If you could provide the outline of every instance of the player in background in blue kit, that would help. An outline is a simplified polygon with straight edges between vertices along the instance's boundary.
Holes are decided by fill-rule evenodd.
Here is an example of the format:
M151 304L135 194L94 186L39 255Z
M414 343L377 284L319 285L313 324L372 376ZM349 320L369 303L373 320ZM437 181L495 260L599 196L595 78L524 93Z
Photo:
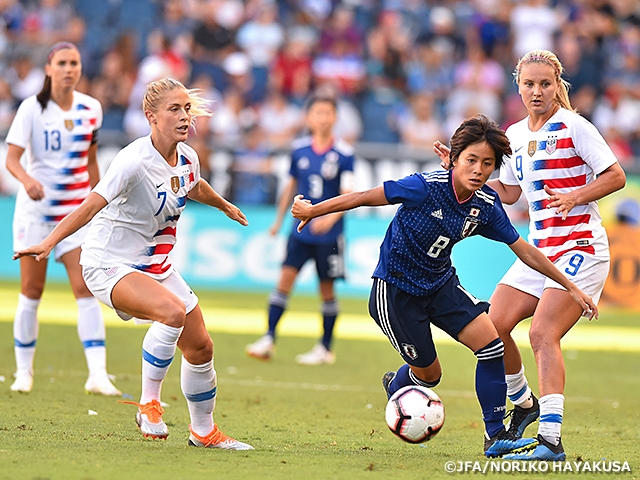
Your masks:
M267 360L273 356L277 325L286 309L289 295L299 271L308 260L314 259L320 282L319 288L322 299L323 333L321 341L308 352L295 358L298 363L306 365L331 364L335 362L335 356L331 349L334 328L339 311L334 292L334 280L344 278L344 264L343 213L339 212L313 221L307 229L299 233L295 224L290 235L278 285L269 298L267 333L256 341L246 347L247 354L258 359ZM331 96L315 95L307 103L307 125L311 135L295 142L291 157L290 178L279 201L276 219L270 230L271 235L278 234L283 218L296 194L302 195L314 203L322 201L353 190L353 148L341 140L334 138L332 132L337 116L336 100Z
M563 285L588 316L597 316L597 308L592 300L558 271L542 253L519 236L510 222L496 193L485 184L492 173L511 152L508 138L498 126L481 114L464 121L451 138L450 170L411 175L398 181L389 181L370 190L343 195L314 205L301 196L296 197L292 210L293 216L301 221L299 231L316 217L359 207L401 204L388 229L380 249L379 262L373 274L374 281L369 300L369 312L406 363L395 372L388 372L383 377L383 385L389 397L403 386L418 385L433 388L440 382L442 371L431 334L432 323L472 350L478 359L476 370L476 393L481 406L486 430L484 448L487 458L535 448L537 441L531 438L517 438L505 429L503 422L506 408L506 385L503 360L504 346L487 312L490 304L474 297L461 286L450 258L453 245L466 237L478 235L507 244L524 263Z

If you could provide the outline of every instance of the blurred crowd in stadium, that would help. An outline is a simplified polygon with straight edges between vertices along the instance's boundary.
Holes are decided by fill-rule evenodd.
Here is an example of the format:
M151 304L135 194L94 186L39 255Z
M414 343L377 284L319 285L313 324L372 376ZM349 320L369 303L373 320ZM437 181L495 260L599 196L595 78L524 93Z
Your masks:
M99 99L105 112L101 135L112 133L127 141L150 131L139 105L147 82L169 76L206 91L205 97L215 100L212 119L199 122L197 134L189 140L203 158L209 158L213 144L233 149L238 168L267 172L270 152L286 149L302 129L305 98L316 87L335 93L340 100L336 133L351 143L370 142L405 145L430 153L434 139L448 139L462 119L481 111L505 127L527 115L511 76L517 58L533 48L553 49L563 63L570 83L572 104L598 127L624 167L640 159L640 0L158 0L0 0L0 131L7 131L18 103L41 90L47 49L58 40L75 42L82 52L84 77L79 89Z

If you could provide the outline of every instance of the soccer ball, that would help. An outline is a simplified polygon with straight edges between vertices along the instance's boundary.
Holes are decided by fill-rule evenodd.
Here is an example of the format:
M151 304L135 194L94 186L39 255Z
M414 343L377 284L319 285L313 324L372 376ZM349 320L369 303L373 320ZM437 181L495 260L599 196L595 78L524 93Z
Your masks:
M396 436L409 443L420 443L428 441L436 435L442 427L445 419L444 406L437 394L428 388L419 386L405 386L392 395L387 404L385 412L386 422L389 428Z

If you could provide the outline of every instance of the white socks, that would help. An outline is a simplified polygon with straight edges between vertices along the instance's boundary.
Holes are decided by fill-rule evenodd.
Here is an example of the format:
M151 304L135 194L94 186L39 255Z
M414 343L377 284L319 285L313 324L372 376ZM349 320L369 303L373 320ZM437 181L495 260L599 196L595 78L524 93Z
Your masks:
M520 371L516 374L509 374L505 375L507 386L507 395L512 403L526 409L533 406L532 393L524 373L524 365L522 365Z
M159 322L153 322L144 338L142 348L142 390L140 403L143 404L147 403L154 399L160 401L160 395L162 383L167 373L174 356L178 339L184 327L177 328L165 325Z
M204 437L211 433L214 427L213 412L216 402L217 378L213 360L201 365L192 365L182 356L181 373L181 385L183 393L187 401L190 414L192 430L198 435Z
M107 377L106 362L106 348L105 344L106 334L101 308L98 300L94 297L84 297L76 299L78 310L78 322L77 326L78 334L84 348L85 355L89 372L89 376L98 377Z
M538 434L542 436L548 441L558 446L561 436L561 428L563 419L564 403L564 396L561 394L549 394L544 396L540 397L539 401L540 409L540 416Z
M14 350L16 359L17 373L23 375L28 374L33 376L33 362L35 354L36 342L38 335L38 329L37 310L41 299L31 299L19 293L18 306L15 314L13 327L14 341Z

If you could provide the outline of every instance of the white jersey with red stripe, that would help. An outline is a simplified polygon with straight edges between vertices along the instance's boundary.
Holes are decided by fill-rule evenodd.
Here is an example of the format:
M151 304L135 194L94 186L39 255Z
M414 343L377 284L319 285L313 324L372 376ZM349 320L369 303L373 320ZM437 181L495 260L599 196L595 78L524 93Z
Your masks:
M148 274L154 278L161 279L168 277L173 270L169 255L176 241L176 229L178 220L185 207L188 193L200 180L199 160L195 151L184 143L177 143L177 166L170 166L154 147L149 135L134 141L117 154L104 176L93 190L109 202L91 221L85 242L82 246L80 264L87 266L109 269L124 264Z
M42 184L44 191L44 199L35 201L30 198L22 186L17 195L15 215L30 222L46 222L57 223L80 204L88 195L91 189L87 167L88 155L94 132L101 127L103 116L99 101L87 95L74 91L72 106L67 112L50 99L44 111L35 96L27 97L19 107L6 138L6 142L25 149L27 173Z
M510 142L513 154L500 170L500 181L506 185L519 185L529 204L530 226L529 243L540 249L552 262L568 251L582 251L603 260L609 259L608 241L596 201L575 206L570 212L566 220L552 208L547 208L549 195L544 191L544 185L560 193L566 193L584 186L594 181L596 176L618 161L596 128L582 116L561 107L538 132L532 132L528 126L528 117L509 127L506 132Z

